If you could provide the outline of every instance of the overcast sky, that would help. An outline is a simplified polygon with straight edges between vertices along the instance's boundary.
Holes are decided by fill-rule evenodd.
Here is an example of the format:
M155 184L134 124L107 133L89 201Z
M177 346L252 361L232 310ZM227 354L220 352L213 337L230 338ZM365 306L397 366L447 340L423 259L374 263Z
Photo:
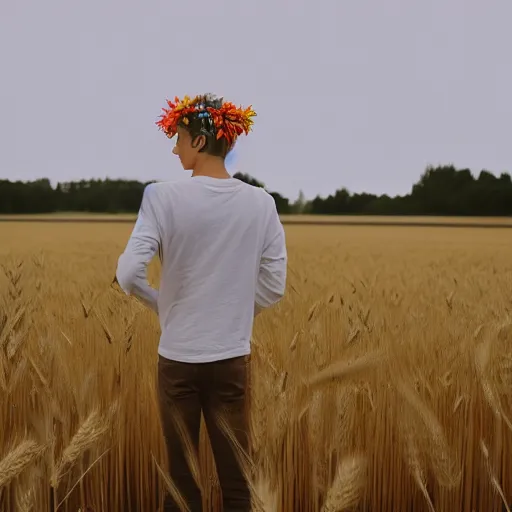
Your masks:
M407 193L428 164L453 163L477 173L484 167L496 173L512 169L512 144L510 128L512 117L512 2L508 0L155 0L81 0L0 0L0 178L28 180L46 176L54 181L98 177L169 180L187 177L171 152L173 144L154 125L167 98L210 91L244 106L252 104L258 114L252 134L239 142L235 169L254 175L272 189L295 199L302 188L307 197L326 195L343 186L352 191L397 194Z

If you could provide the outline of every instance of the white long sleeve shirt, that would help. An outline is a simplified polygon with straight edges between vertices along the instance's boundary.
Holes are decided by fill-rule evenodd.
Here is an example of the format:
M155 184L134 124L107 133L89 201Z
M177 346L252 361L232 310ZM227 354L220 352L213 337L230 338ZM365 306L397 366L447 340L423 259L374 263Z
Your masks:
M262 189L251 186L235 178L221 179L198 176L183 181L153 184L146 186L136 224L124 252L119 258L116 276L119 284L126 293L135 295L159 315L161 334L158 353L166 358L183 362L208 362L250 354L250 341L255 313L278 302L284 296L287 271L287 254L284 231L272 196ZM161 259L162 267L159 291L150 287L147 280L147 265L158 252Z

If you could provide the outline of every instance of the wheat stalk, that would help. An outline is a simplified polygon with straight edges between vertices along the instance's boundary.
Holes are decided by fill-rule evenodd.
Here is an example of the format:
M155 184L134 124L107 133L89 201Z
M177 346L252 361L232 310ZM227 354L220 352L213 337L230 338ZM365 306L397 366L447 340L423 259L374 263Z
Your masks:
M19 476L22 472L33 464L43 453L46 447L31 439L26 439L6 454L0 462L0 488L6 485L13 479Z
M355 507L361 499L365 483L367 464L365 457L361 455L354 455L343 459L338 468L334 481L327 494L326 500L322 508L322 512L341 512Z

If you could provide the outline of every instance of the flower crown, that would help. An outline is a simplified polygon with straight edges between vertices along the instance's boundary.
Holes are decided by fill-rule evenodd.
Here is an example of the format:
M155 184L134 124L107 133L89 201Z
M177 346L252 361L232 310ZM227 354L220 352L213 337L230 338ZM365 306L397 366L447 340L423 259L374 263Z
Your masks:
M168 108L163 108L163 113L160 117L160 120L155 123L170 139L176 134L178 125L181 122L186 125L190 123L189 115L196 114L198 118L209 118L213 125L216 135L217 140L224 136L231 147L238 136L243 133L248 134L253 124L252 117L257 116L251 105L247 109L238 108L231 102L224 103L218 108L209 107L204 105L205 96L197 96L192 99L186 95L181 101L177 96L173 102L167 100Z

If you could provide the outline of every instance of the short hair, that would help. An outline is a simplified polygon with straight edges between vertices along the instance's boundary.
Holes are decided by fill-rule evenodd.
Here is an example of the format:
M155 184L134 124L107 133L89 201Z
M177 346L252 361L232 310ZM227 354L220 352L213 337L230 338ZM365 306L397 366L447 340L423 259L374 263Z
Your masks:
M202 112L193 112L183 117L178 124L190 134L193 140L200 136L205 136L206 141L205 144L199 151L214 156L225 158L234 145L234 143L230 146L228 140L224 137L217 138L217 131L214 122L210 116L201 116ZM208 93L198 97L198 104L201 104L205 109L209 107L216 109L220 109L223 103L223 98L218 98L212 94ZM186 117L187 121L183 122Z

